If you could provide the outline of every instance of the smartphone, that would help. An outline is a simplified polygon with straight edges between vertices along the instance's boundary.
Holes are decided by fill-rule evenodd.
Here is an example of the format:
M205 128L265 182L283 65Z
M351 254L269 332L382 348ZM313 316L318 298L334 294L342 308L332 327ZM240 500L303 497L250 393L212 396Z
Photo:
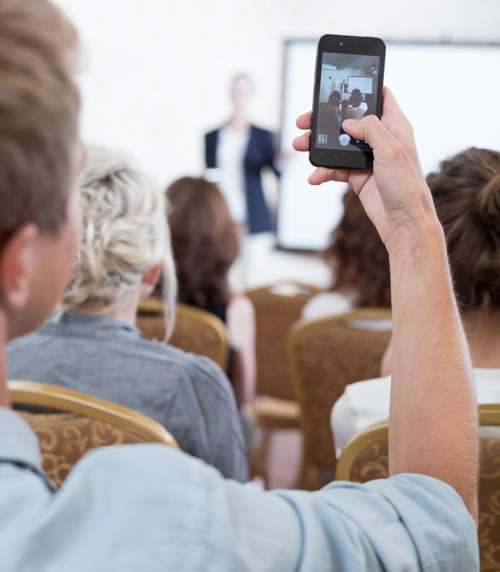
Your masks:
M332 168L365 169L371 167L373 160L373 151L365 141L352 139L342 128L342 122L347 118L359 119L371 113L381 117L383 81L386 48L384 42L379 38L333 35L324 35L319 40L317 54L313 105L312 128L309 155L312 165Z

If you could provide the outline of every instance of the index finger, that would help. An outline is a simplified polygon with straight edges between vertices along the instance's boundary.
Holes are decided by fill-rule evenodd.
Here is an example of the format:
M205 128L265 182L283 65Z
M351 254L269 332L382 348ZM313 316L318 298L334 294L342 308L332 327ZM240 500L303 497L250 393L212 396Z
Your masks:
M353 119L346 119L342 125L347 133L357 139L364 140L372 147L375 157L382 158L392 156L392 152L395 146L400 144L397 140L375 115L369 115L359 120Z
M297 118L296 122L296 126L300 129L310 129L312 121L312 112L308 112L306 113L301 115Z

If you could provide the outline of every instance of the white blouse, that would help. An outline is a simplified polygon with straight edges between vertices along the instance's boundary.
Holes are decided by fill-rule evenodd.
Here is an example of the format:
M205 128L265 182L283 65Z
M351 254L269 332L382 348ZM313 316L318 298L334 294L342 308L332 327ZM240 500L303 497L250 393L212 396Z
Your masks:
M310 298L309 300L302 310L302 318L308 320L312 320L341 314L350 311L353 307L353 303L352 299L345 295L337 292L322 292Z
M222 128L219 133L219 142L217 148L217 162L220 177L219 184L220 188L226 199L233 219L239 224L246 224L247 214L244 177L244 159L248 147L250 130L238 131L228 128Z
M336 450L337 457L350 439L357 433L372 424L388 419L389 413L391 382L391 377L384 377L351 384L347 386L343 394L334 405L331 414L331 424ZM474 368L478 404L495 403L500 403L500 369L482 369Z

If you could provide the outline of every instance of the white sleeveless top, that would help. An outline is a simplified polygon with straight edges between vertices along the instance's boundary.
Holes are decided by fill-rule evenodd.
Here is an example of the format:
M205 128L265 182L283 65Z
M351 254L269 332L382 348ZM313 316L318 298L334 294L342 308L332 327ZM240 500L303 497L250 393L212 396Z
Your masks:
M244 183L244 159L248 146L250 134L250 130L240 131L236 131L229 128L222 128L219 133L219 140L217 148L217 162L220 177L219 186L228 204L230 212L234 220L239 224L245 224L247 219L247 210Z
M363 429L374 423L388 419L390 401L391 379L390 376L354 383L347 386L343 394L334 405L331 415L331 425L336 449L337 457L351 437ZM500 403L500 369L482 369L476 368L474 371L476 383L477 404Z

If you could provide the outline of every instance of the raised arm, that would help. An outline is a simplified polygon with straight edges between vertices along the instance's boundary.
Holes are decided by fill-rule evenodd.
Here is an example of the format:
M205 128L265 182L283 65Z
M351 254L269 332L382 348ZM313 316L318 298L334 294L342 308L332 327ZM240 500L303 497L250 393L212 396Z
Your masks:
M310 177L311 184L320 184L330 180L347 181L354 189L388 249L390 259L393 317L392 388L390 422L390 475L406 472L418 473L438 478L450 484L462 497L471 514L477 516L478 433L477 412L469 355L452 287L443 233L434 209L430 192L422 176L411 127L391 93L387 89L384 94L383 116L381 121L374 116L344 122L344 129L355 138L366 140L374 150L374 170L361 172L318 168ZM305 151L309 145L309 132L295 140L296 149ZM310 128L310 113L298 119L298 126L306 130Z

